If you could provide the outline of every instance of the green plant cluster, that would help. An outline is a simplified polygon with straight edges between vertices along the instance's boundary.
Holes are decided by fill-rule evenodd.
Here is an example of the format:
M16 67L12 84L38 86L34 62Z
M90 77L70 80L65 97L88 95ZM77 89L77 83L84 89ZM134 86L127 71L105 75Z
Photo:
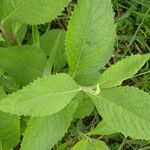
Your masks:
M123 86L123 82L134 77L138 72L148 61L150 57L150 53L133 55L128 56L107 68L107 64L114 53L114 46L116 39L116 25L114 19L114 13L112 7L111 0L78 0L74 10L71 12L71 16L66 30L56 29L47 31L41 36L38 30L38 25L50 22L59 16L64 9L70 2L70 0L12 0L0 0L0 27L1 31L0 42L0 132L0 149L5 150L10 150L14 148L22 150L47 150L52 149L63 150L67 149L65 144L58 144L74 124L75 120L84 118L92 113L98 112L98 116L102 120L97 122L97 126L84 132L77 129L73 135L78 138L78 142L73 142L69 149L76 150L109 150L109 146L102 140L96 138L96 135L104 136L120 133L126 137L134 139L150 140L150 95L137 87L131 86ZM25 43L25 38L26 30L28 25L32 25L32 38Z

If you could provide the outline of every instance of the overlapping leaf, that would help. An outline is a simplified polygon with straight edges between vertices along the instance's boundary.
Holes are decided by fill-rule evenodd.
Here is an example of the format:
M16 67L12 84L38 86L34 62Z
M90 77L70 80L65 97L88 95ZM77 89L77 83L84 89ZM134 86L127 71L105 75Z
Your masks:
M15 20L18 22L20 22L28 24L43 24L54 19L59 15L60 15L66 5L68 4L69 0L41 0L12 0L14 1L6 0L1 0L1 7L3 7L7 6L6 11L6 13L5 11L1 20L2 23L9 19Z
M111 128L112 130L123 133L125 136L129 136L136 139L144 139L149 140L150 138L150 131L149 133L150 127L150 96L149 94L134 87L116 87L118 88L113 88L101 91L100 95L98 96L94 99L93 100L99 112L102 116L106 122Z
M82 92L78 94L75 98L75 99L79 101L79 104L76 111L75 110L74 118L83 119L85 117L89 116L92 112L94 109L94 103L92 101L85 93Z
M2 149L9 149L15 147L19 141L20 134L19 127L19 117L0 111L0 141ZM6 95L3 90L4 89L0 88L0 102L2 98L6 97Z
M113 13L112 9L111 0L79 0L77 6L69 23L66 39L66 52L69 64L70 70L70 72L75 79L81 84L86 85L95 84L97 80L98 74L98 70L102 68L107 62L113 52L113 48L115 39L115 28L113 18Z
M44 73L42 74L46 75L51 74L52 68L53 67L54 67L54 71L59 71L66 65L66 61L64 56L64 52L65 48L64 47L65 31L61 30L51 30L53 31L46 32L40 39L41 49L45 52L48 57L47 63L46 64L44 68Z
M150 57L150 54L147 54L143 55L133 55L126 58L120 61L106 70L100 77L99 82L100 88L107 88L114 87L119 85L125 80L131 78L137 73Z
M73 100L70 104L61 111L51 116L49 116L38 118L33 118L29 121L28 126L25 132L23 142L21 148L21 150L25 150L29 149L36 150L44 150L51 149L64 135L67 130L68 129L73 117L73 114L77 107L79 101Z
M20 85L21 86L25 85L30 82L37 78L42 76L43 69L46 62L46 57L43 52L39 49L35 47L31 46L13 46L15 47L1 48L0 49L0 66L6 71L15 79L16 83Z
M51 76L41 78L35 81L21 90L17 91L17 92L10 95L6 98L1 101L0 104L0 110L14 114L21 115L38 116L42 116L51 115L58 112L64 108L65 106L69 104L69 103L81 89L73 80L69 75L65 74L58 74L56 75L49 75Z

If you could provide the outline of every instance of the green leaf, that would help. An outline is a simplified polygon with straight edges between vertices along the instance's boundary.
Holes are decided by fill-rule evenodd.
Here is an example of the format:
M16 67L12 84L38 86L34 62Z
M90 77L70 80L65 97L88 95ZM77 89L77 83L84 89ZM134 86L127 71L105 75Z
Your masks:
M17 92L10 95L6 98L1 101L0 104L0 109L6 112L13 113L11 114L23 115L28 116L26 115L33 116L42 116L51 115L58 112L64 108L65 106L69 104L69 103L81 89L68 74L58 74L56 75L49 75L51 76L41 78L35 81L21 90L17 91Z
M1 34L0 35L0 41L5 41L3 38Z
M7 7L8 9L4 14L1 20L2 23L10 19L10 20L14 20L18 22L29 24L34 24L32 25L39 24L43 24L50 21L54 19L59 15L60 15L66 5L68 4L69 0L56 0L58 1L52 0L31 0L16 0L11 2L7 0ZM6 3L6 0L2 0L1 5L1 7L5 7Z
M0 66L5 70L15 79L16 83L20 85L21 86L25 85L30 82L37 78L42 76L43 69L46 62L46 57L43 52L39 49L35 47L31 46L14 46L16 47L0 48Z
M147 93L134 87L118 87L109 89L106 90L102 90L99 96L96 96L93 100L99 112L102 116L103 118L113 131L120 132L126 136L129 136L136 139L142 139L149 140L150 138L150 108L150 95Z
M4 112L0 111L0 141L2 142L0 142L3 149L9 149L15 147L19 141L20 134L19 121L19 117L15 116L16 115L11 115ZM2 98L6 97L6 95L2 88L0 88L0 102Z
M23 142L21 148L21 150L30 150L28 149L35 150L46 150L50 149L62 138L69 127L73 117L73 114L77 107L78 101L73 100L69 105L59 112L51 116L49 116L38 118L33 118L29 121L28 126L25 132Z
M111 135L112 134L116 132L114 131L109 127L105 121L101 121L97 126L88 133L88 135Z
M109 149L105 143L99 140L93 139L87 140L89 139L83 139L79 141L71 150L109 150Z
M150 57L150 54L146 54L144 55L133 55L126 58L118 62L114 65L107 69L100 77L99 82L100 88L109 88L114 87L120 85L123 81L133 77L142 67Z
M80 84L87 85L95 84L97 82L98 72L106 63L112 54L113 53L113 49L115 38L115 28L113 18L113 13L112 9L111 0L79 0L77 6L69 24L69 25L66 37L66 51L68 62L69 62L70 72L72 75Z
M63 57L64 51L64 45L65 31L61 30L53 30L48 32L47 32L42 36L40 42L41 40L41 48L49 57L44 69L44 73L42 74L46 75L51 74L52 69L53 65L55 70L57 69L61 69L60 70L65 66L66 62L64 59L64 55Z
M15 44L17 43L21 44L22 41L25 35L26 29L26 25L24 25L21 23L19 23L13 20L6 20L2 25L1 23L2 33L3 33L6 40L8 42L11 44ZM0 3L0 22L12 12L15 8L15 4L16 0L15 1L13 0L9 1L11 0L1 0Z
M82 92L83 93L79 93L76 97L75 99L79 101L79 104L77 109L74 115L74 118L82 119L85 118L85 117L90 115L94 109L94 104L90 98L84 93Z

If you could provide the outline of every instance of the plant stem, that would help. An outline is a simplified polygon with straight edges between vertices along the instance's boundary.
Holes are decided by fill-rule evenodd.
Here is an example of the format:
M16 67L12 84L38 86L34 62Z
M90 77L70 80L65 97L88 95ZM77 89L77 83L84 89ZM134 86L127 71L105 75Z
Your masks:
M39 34L38 27L37 25L33 25L32 28L32 35L33 45L39 48L40 48Z

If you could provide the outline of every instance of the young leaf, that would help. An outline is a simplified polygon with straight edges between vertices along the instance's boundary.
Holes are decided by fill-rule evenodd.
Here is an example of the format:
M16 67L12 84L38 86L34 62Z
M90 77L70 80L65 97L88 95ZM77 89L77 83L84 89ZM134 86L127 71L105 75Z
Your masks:
M9 2L7 6L12 9L6 12L8 13L5 13L2 18L1 21L3 24L6 20L10 19L15 20L15 21L23 23L36 25L37 24L43 24L50 21L54 19L59 15L60 15L61 11L63 11L64 7L68 4L69 0L56 0L58 1L52 0L17 0L13 3L10 3L10 0ZM0 0L2 1L1 4L2 4L1 7L4 7L5 5L5 3L3 3L7 0Z
M99 96L96 96L93 100L99 112L102 116L111 129L117 132L120 132L126 136L129 136L133 138L140 139L144 139L149 140L150 138L150 131L149 133L150 127L150 95L147 93L134 87L117 87L115 88L108 89L106 90L102 90Z
M66 51L68 62L69 62L70 72L72 75L80 84L87 85L95 84L97 81L98 70L102 68L106 63L112 54L113 53L113 49L115 38L115 28L113 18L113 13L112 9L111 0L79 0L77 6L69 24L69 25L66 37Z
M25 132L23 142L21 148L21 150L30 150L28 149L35 150L47 150L52 148L64 135L67 130L68 129L73 117L73 114L77 107L78 101L73 100L70 104L61 111L51 116L49 116L38 118L33 118L29 121L28 126Z
M83 139L79 141L71 150L109 150L109 149L105 143L99 140L93 139L89 140L87 139Z
M143 55L133 55L126 58L120 61L106 70L100 77L99 82L100 88L109 88L114 87L119 85L125 80L133 77L142 67L150 57L150 54L147 54Z
M46 62L46 57L43 52L39 49L35 47L31 46L14 46L16 47L0 48L0 66L5 70L15 79L16 83L20 85L21 86L25 85L30 82L37 78L42 76L43 69Z
M15 147L19 141L20 134L19 127L19 117L0 111L0 141L2 142L0 142L3 149L9 149ZM0 88L0 102L2 98L6 97L6 95L2 88Z
M55 75L49 75L51 76L41 78L35 81L21 90L17 91L17 92L10 95L4 99L0 102L0 109L6 112L8 112L12 114L23 115L28 116L26 115L33 116L42 116L51 115L58 112L64 108L65 106L69 104L69 103L81 89L73 80L69 75L65 74L59 74Z

